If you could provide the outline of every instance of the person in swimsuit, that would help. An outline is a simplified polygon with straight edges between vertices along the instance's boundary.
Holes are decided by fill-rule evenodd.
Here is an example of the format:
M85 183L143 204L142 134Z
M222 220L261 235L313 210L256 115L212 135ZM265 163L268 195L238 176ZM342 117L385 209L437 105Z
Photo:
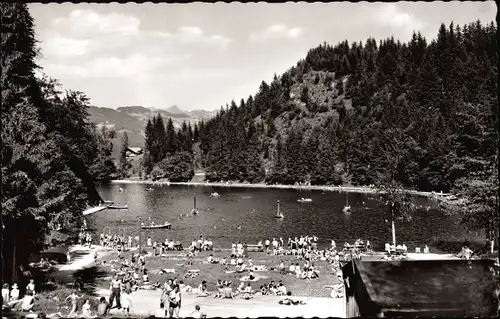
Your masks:
M72 315L76 316L78 307L77 306L77 299L79 299L83 297L76 294L76 291L73 291L65 300L66 302L69 298L71 301L71 310L69 314L68 313L68 317L71 317Z

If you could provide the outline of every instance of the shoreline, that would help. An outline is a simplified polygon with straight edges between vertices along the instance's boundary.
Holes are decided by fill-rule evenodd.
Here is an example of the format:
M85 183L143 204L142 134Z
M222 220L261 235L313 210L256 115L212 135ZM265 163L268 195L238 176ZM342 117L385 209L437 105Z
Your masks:
M157 181L134 179L126 179L124 180L112 180L110 184L132 184L155 185L187 186L204 187L202 186L215 187L251 188L272 189L289 189L311 191L319 191L342 192L350 193L371 194L377 193L377 188L366 186L338 186L316 185L291 185L256 183L257 184L229 182L231 183L215 182L179 182ZM427 192L411 190L407 190L408 193L418 196L431 197L442 200L446 200L445 196L449 196L453 194L445 193Z

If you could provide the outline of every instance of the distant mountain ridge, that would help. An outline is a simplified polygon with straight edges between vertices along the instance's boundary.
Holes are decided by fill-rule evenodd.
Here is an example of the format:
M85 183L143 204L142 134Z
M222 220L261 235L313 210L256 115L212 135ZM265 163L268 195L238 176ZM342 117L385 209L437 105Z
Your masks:
M183 121L194 124L202 120L207 120L213 117L216 113L216 111L195 110L191 111L185 111L174 105L166 109L162 109L150 108L142 106L123 106L115 109L104 107L91 106L88 110L89 114L89 119L94 123L99 126L105 125L109 128L114 128L117 133L127 132L129 139L129 143L131 147L143 147L145 138L144 135L144 129L148 119L153 117L154 115L161 114L165 121L169 117L173 119L174 127L180 128ZM119 151L119 147L121 134L117 134L117 138L113 142L115 146L114 153Z

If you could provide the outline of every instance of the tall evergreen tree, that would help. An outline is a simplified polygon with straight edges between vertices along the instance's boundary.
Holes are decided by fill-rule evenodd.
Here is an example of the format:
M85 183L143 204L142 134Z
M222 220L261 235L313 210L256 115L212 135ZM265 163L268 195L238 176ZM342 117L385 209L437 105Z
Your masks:
M127 157L127 153L129 146L129 142L128 135L125 131L122 136L121 143L120 155L119 164L119 170L121 178L125 178L129 177L129 173L130 165L129 161Z

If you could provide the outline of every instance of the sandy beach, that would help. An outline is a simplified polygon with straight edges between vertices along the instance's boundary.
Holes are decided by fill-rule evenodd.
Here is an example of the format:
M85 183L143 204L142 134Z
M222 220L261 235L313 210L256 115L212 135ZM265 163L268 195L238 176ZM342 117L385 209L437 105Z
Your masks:
M232 187L255 188L282 189L309 190L340 192L371 194L377 193L377 188L366 186L332 186L310 185L281 185L277 184L273 185L262 183L253 184L247 183L239 183L235 182L225 183L220 182L216 183L202 182L179 182L157 181L134 179L129 179L127 180L114 180L110 183L117 184L134 184L157 185L179 185L201 187L205 186L218 187ZM438 198L444 200L444 197L452 195L447 193L423 192L422 191L406 190L411 194L419 196L432 197Z

